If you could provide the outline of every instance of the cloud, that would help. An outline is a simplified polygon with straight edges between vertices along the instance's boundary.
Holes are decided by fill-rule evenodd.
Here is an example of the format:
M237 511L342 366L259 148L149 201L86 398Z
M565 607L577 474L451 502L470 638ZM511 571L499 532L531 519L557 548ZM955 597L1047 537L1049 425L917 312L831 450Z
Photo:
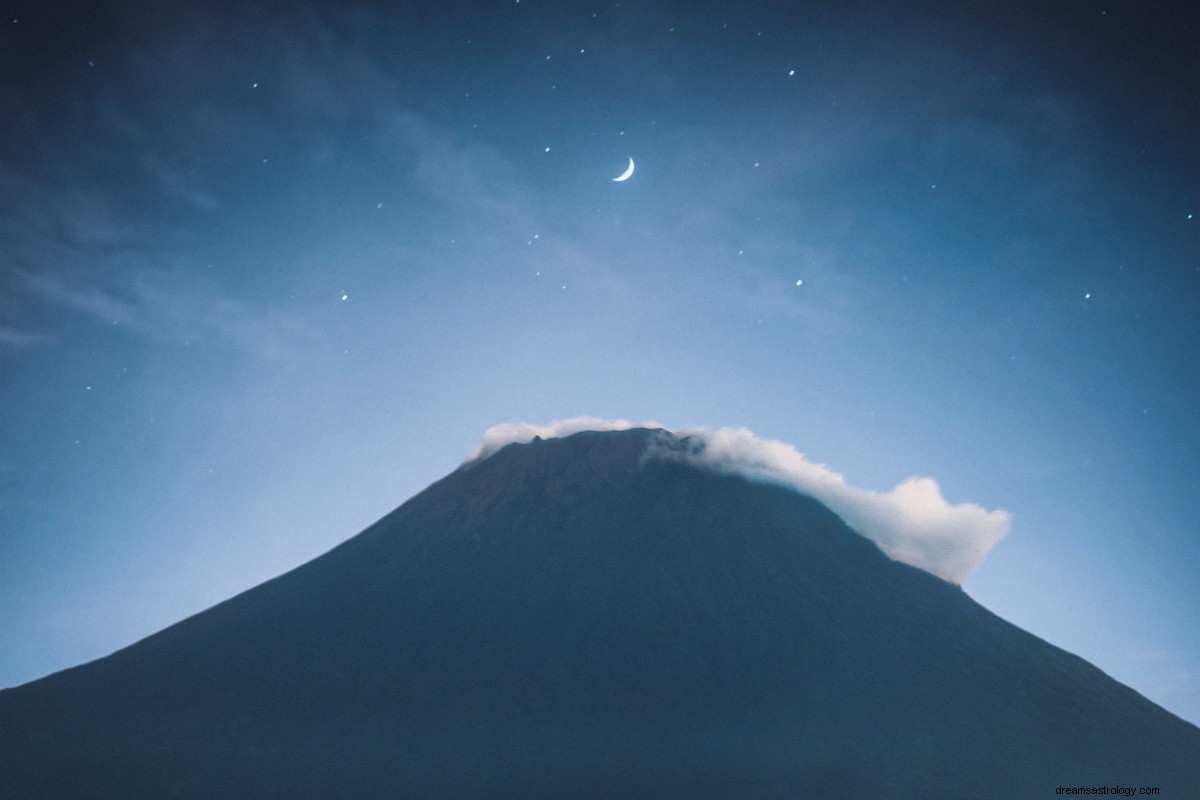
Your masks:
M722 428L713 432L703 429L682 429L676 435L697 440L700 445L682 451L686 460L724 472L785 485L825 503L859 533L873 540L891 558L926 570L946 580L960 583L1008 531L1010 516L1004 511L987 511L974 504L949 505L935 480L925 477L907 478L886 494L848 486L843 476L819 464L812 463L790 446L778 441L761 439L745 428Z
M118 322L132 326L134 319L133 306L128 301L94 285L84 285L72 286L52 274L24 274L27 287L45 300L86 314L102 322Z
M909 477L887 493L849 487L842 475L808 460L791 446L778 441L761 439L745 428L685 428L674 432L675 439L663 439L650 446L649 457L676 459L721 472L786 486L819 500L844 519L856 531L875 542L890 558L925 570L947 581L961 583L1008 530L1011 516L1005 511L988 511L972 503L952 505L943 497L936 481L926 477ZM585 430L623 430L636 427L659 428L655 423L635 424L624 420L608 421L584 417L538 425L516 422L491 427L467 460L485 458L510 443L567 436Z
M16 272L18 287L46 303L78 312L103 325L120 325L123 330L149 337L157 341L189 344L198 341L217 341L262 358L274 358L312 339L311 333L301 320L291 313L268 306L250 304L223 294L211 282L199 277L131 267L127 274L111 279L105 287L90 283L83 276L71 282L49 272L42 274ZM20 333L0 325L0 345L18 346L54 342L52 337Z
M531 442L536 436L545 439L561 438L584 431L603 431L626 430L637 428L663 428L659 424L650 422L636 423L624 420L606 420L590 417L578 417L572 419L557 421L544 425L539 425L523 422L502 423L491 427L484 434L480 442L464 461L466 463L488 457L509 444Z
M0 324L0 347L19 349L51 344L55 341L51 336L40 333L31 333ZM4 465L0 465L1 471Z

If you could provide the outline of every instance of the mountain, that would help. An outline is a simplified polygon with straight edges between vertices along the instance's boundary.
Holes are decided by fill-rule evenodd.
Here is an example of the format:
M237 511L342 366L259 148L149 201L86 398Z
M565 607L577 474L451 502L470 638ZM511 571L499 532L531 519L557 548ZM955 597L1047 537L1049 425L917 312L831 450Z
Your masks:
M1194 797L1200 786L1200 732L1088 664L990 614L953 584L888 558L818 501L788 489L647 454L691 445L662 430L632 429L516 444L461 467L332 552L109 656L0 693L0 796L15 798L133 798L722 797L1003 798L1052 796L1060 786L1159 787L1165 797Z

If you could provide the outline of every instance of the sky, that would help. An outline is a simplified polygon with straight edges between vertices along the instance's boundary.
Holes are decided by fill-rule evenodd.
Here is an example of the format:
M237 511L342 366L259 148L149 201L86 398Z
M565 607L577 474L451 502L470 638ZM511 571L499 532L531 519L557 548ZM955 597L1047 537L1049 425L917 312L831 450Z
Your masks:
M1011 527L962 586L992 612L1084 658L1185 719L1200 723L1200 314L1200 12L1133 2L502 2L0 2L0 686L15 685L106 654L327 551L459 465L493 424L578 417L653 419L672 427L741 427L789 445L864 491L886 492L911 477L933 477L948 502L1007 512Z

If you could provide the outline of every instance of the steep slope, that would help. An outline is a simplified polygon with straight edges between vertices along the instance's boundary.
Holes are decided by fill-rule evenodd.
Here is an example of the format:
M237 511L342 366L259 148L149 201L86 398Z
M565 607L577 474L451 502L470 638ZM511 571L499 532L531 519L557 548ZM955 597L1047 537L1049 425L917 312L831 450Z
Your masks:
M0 693L0 797L57 797L755 797L837 796L998 798L1050 795L1058 785L1158 786L1174 798L1200 787L1200 732L1076 658L992 616L953 585L887 558L822 505L793 491L644 456L648 442L667 433L632 429L515 445L450 474L359 535L312 562L101 660Z

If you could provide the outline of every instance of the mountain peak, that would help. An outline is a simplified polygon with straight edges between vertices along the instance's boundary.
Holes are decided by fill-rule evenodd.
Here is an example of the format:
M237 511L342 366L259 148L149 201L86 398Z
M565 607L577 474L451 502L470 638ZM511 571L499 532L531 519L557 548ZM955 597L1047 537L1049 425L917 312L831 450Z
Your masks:
M465 467L488 458L506 446L585 434L613 434L607 439L622 442L625 448L640 447L638 459L672 459L719 472L784 486L821 501L892 558L927 571L952 583L961 583L1009 529L1010 518L1006 511L988 511L973 503L949 504L934 479L911 476L886 493L850 487L843 476L824 465L808 461L803 454L783 442L760 438L745 428L684 428L672 431L656 424L582 417L545 424L507 423L490 428L465 463Z

